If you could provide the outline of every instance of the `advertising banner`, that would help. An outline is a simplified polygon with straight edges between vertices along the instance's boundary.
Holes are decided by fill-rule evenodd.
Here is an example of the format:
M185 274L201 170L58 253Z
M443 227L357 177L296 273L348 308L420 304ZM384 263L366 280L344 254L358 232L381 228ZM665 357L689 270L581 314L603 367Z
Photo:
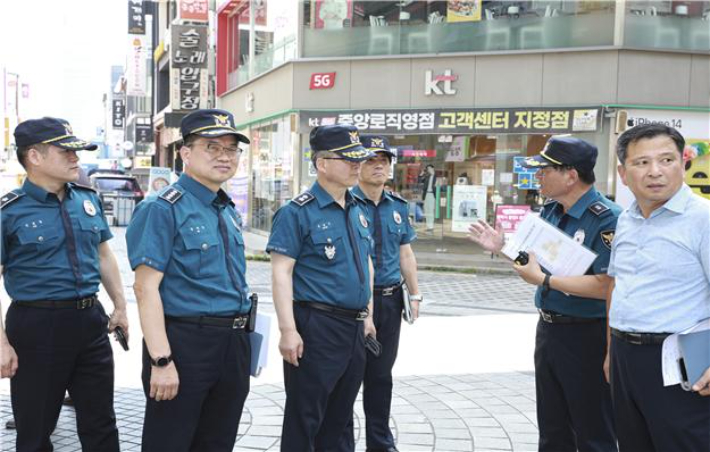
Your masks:
M313 22L314 28L321 29L335 29L342 28L349 25L352 20L352 0L315 0L314 16L315 15Z
M313 127L337 123L354 125L362 132L384 134L422 133L441 134L460 134L464 135L477 134L522 133L556 134L580 132L592 132L599 129L600 108L564 108L509 108L487 109L434 109L412 110L363 110L333 111L301 110L300 115L300 127L302 133L306 133Z
M204 25L172 25L171 61L171 72L170 79L171 89L170 98L173 111L189 111L207 107L208 92L208 73L207 64L208 42L208 28Z
M171 176L171 169L164 167L151 167L149 174L149 194L155 193L159 191L163 188L170 184Z
M480 185L454 185L453 190L452 213L452 232L467 232L470 225L480 219L486 219L487 207L487 187Z
M208 0L179 0L179 19L195 22L208 22Z
M145 38L141 36L129 36L129 53L127 58L127 62L126 79L127 77L126 92L128 96L147 96L147 67Z
M144 35L146 31L145 24L145 10L143 0L128 0L128 34Z

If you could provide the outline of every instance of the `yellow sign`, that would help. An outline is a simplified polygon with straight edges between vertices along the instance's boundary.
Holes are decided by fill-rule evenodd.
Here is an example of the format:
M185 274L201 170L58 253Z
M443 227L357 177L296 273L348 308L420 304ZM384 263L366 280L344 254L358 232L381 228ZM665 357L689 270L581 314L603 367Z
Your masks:
M448 0L447 5L447 22L466 22L481 21L481 0Z
M150 168L152 165L152 158L149 156L136 156L138 157L134 157L134 168Z

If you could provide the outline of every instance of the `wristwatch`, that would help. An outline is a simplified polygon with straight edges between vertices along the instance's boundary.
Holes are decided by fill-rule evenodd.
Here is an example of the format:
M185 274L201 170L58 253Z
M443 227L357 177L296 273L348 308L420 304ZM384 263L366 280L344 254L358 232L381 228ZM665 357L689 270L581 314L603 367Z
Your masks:
M171 355L167 356L164 356L153 359L151 356L150 359L151 365L157 367L161 367L159 368L165 367L170 364L173 360Z
M423 301L423 296L420 294L416 294L418 295L410 295L410 301L421 302Z

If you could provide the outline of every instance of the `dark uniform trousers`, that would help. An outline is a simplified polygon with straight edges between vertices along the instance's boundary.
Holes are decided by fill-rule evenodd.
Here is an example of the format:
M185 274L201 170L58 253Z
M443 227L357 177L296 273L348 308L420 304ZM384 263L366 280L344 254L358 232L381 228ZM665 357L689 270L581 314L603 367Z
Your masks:
M294 304L294 313L297 329L304 343L304 351L298 368L284 361L284 379L286 398L281 446L281 452L354 452L354 441L352 429L348 428L352 419L354 403L363 379L366 358L363 331L363 322L333 315L329 313Z
M535 373L540 452L592 451L597 452L610 452L617 451L609 386L604 378L603 365L606 349L606 323L603 318L591 323L551 324L540 319L537 326L535 356Z
M377 339L382 345L382 352L379 358L374 357L371 353L367 353L367 360L363 385L363 403L366 420L366 442L368 451L380 451L394 446L394 439L389 426L390 411L393 385L392 371L397 355L402 321L403 293L401 288L390 295L383 296L381 292L375 291L374 298L374 321L377 332Z
M679 385L664 387L662 375L662 344L654 345L634 345L612 336L611 353L611 372L612 395L618 430L619 448L621 452L710 452L710 397L703 397L693 392L684 391Z
M179 380L178 394L173 400L157 402L149 397L151 366L147 349L144 342L142 380L147 399L142 444L142 452L232 452L235 442L243 407L249 391L250 379L251 347L249 335L243 329L182 323L166 320L166 330Z
M38 308L12 303L8 309L6 333L18 356L19 365L17 373L11 380L12 406L17 428L16 451L21 452L53 451L50 436L57 423L66 389L75 403L77 421L77 432L84 452L119 452L119 440L113 403L114 385L114 367L112 351L108 336L108 317L100 303L86 309Z

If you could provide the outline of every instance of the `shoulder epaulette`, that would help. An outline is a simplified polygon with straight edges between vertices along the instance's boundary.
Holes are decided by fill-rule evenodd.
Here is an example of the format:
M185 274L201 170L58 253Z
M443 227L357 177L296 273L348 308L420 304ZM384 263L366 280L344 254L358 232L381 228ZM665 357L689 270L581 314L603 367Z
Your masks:
M0 209L4 208L5 207L18 199L23 196L24 196L24 192L18 192L20 193L13 191L7 193L0 198Z
M408 201L405 199L400 195L399 194L394 192L395 191L388 191L387 193L392 197L397 200L408 204Z
M81 189L94 192L94 193L98 193L97 190L92 187L86 185L76 184L78 183L73 183L71 184L72 188L74 188Z
M558 202L553 199L548 199L548 201L547 199L543 205L546 206L553 203L554 203Z
M184 195L181 191L174 187L170 186L165 189L158 197L170 203L170 204L174 204Z
M301 207L303 206L314 199L315 199L315 196L311 193L309 191L305 191L296 197L292 199L292 202Z
M606 205L602 202L601 201L597 201L592 204L588 207L589 210L597 216L599 216L610 209L610 207Z

